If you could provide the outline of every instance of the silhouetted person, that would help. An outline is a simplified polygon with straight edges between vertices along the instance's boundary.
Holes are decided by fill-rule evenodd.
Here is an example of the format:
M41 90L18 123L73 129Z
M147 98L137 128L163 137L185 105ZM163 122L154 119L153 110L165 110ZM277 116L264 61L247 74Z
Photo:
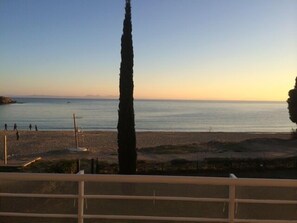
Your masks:
M35 131L38 131L37 125L35 125Z
M14 131L16 131L17 130L17 126L15 122L14 127Z
M32 127L31 123L29 126L30 132L32 128Z
M7 124L5 122L4 128L6 132L7 130Z
M17 130L16 135L17 140L19 140L20 135L18 131Z

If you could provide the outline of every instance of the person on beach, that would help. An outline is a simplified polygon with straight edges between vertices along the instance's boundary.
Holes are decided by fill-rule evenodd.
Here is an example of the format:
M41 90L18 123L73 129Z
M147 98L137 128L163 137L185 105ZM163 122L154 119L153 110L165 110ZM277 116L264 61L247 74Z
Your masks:
M29 126L30 132L32 128L32 127L31 123Z
M18 141L20 136L18 130L16 133L16 137Z
M5 122L4 129L6 132L7 130L7 124Z
M14 131L18 130L17 129L17 126L15 122L14 124Z
M35 131L38 131L37 125L35 125Z

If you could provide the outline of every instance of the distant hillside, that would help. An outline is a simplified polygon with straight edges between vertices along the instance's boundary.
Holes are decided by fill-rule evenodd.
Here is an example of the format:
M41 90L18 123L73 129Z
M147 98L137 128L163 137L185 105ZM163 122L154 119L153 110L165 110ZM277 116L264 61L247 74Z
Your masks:
M0 96L0 105L9 104L16 103L16 101L8 97Z

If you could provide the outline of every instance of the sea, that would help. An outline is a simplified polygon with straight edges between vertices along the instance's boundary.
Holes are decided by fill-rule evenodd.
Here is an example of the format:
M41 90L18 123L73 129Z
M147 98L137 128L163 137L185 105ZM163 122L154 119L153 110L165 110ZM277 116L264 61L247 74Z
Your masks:
M290 121L286 102L216 101L192 101L170 100L134 100L135 118L135 126L137 131L164 131L187 132L266 132L270 133L281 132L290 132L296 125ZM75 114L77 125L81 131L96 131L100 130L109 131L116 131L118 116L118 100L58 98L15 98L18 103L8 105L0 106L0 128L4 128L5 122L11 130L15 122L20 130L28 130L30 124L37 125L39 130L55 131L58 130L73 130L73 114Z

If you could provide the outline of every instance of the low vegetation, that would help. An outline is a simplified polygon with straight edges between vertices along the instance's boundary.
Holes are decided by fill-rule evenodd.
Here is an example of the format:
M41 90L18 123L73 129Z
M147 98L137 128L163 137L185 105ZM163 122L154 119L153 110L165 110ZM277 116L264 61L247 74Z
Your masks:
M203 162L191 161L183 159L177 159L166 162L156 162L139 160L137 163L137 174L144 175L170 175L217 176L228 176L229 173L243 173L247 172L252 173L263 173L264 177L266 172L282 171L283 174L287 171L296 173L294 178L297 178L297 157L290 157L292 158L276 159L242 159L220 158L209 158L204 160ZM32 164L28 167L21 169L22 172L49 173L75 173L78 171L77 160L66 160L44 161L41 160ZM101 174L118 174L118 163L98 162L99 163L93 162L93 169L92 166L92 161L88 159L84 159L80 161L80 168L84 170L86 174L94 173ZM278 177L282 179L282 176Z

